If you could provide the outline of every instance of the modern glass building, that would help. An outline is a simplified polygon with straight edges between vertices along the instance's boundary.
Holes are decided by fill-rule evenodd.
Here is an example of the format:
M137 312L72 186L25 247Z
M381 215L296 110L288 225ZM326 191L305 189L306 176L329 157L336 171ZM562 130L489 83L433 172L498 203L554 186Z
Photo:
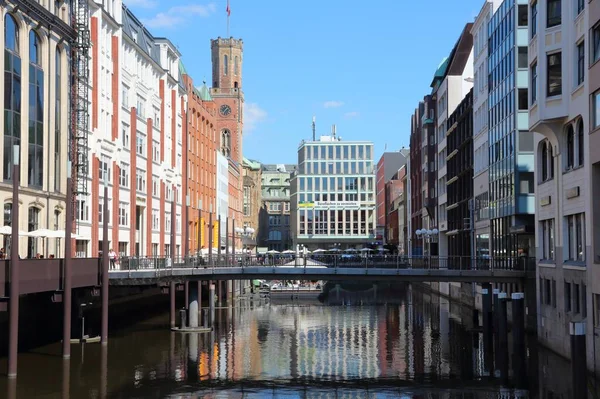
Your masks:
M291 225L294 245L303 245L310 250L353 247L357 248L367 245L373 240L376 220L375 175L373 157L373 143L366 141L351 141L345 142L334 134L330 136L321 136L319 140L302 142L298 150L298 170L291 182Z
M488 134L489 150L489 200L491 248L493 257L525 255L533 255L535 249L534 234L534 166L533 135L528 129L528 18L527 1L519 0L505 0L494 13L488 25L488 80L489 128Z

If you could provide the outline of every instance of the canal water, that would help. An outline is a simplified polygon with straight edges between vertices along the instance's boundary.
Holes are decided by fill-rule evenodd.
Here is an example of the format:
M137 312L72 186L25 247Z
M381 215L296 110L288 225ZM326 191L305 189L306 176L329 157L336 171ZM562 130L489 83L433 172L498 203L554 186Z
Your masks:
M219 308L216 313L217 325L211 334L182 334L169 332L168 314L162 313L141 322L111 330L108 347L103 351L100 344L73 345L70 365L62 360L58 343L20 354L17 384L11 387L5 377L0 377L0 397L37 398L268 398L514 398L570 398L570 370L568 362L536 346L535 339L528 339L528 390L515 390L485 372L482 338L470 311L417 286L404 285L387 289L365 290L364 294L343 290L331 301L286 298L272 301L242 299L232 308Z

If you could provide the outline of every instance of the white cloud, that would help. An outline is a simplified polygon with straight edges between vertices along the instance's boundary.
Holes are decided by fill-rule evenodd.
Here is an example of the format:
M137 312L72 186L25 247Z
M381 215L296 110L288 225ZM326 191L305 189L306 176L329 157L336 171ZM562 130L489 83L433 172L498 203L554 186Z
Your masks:
M354 118L359 116L360 115L358 111L351 111L353 112L348 112L344 114L344 117L349 119L350 118Z
M170 7L167 11L158 13L153 17L149 19L143 19L143 23L150 28L175 28L186 22L190 17L208 17L216 12L217 8L213 2L206 5L194 4ZM133 0L137 2L149 2L153 0Z
M129 7L149 8L153 8L158 4L158 0L127 0L123 2L125 3L125 5Z
M244 125L244 132L248 133L254 130L257 126L259 124L267 120L268 113L257 104L255 103L244 103L244 117L243 121Z
M327 101L323 104L324 108L335 108L340 107L345 104L341 101L330 100L332 101Z

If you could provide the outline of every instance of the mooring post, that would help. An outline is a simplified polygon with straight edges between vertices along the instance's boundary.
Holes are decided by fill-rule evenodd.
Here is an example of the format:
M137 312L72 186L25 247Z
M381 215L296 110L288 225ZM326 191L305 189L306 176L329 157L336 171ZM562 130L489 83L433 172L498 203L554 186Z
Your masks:
M508 336L507 309L507 295L504 291L498 294L498 301L499 305L498 312L498 325L499 323L498 335L499 351L497 356L501 380L504 384L508 384L509 374Z
M170 299L170 328L174 328L176 324L176 311L175 307L176 297L176 285L174 281L172 281L171 280L169 289Z
M482 289L483 329L484 362L484 368L486 372L491 373L493 368L493 316L492 312L493 300L492 289L490 283L484 283Z
M511 295L512 303L512 339L513 343L512 347L513 357L512 367L513 371L513 376L516 388L521 389L525 389L527 385L526 354L525 339L525 330L524 326L525 320L525 306L524 293L514 293Z
M109 285L109 265L108 230L108 183L105 177L104 182L103 218L103 242L102 263L101 302L101 341L102 345L106 345L108 340L108 329Z
M107 345L101 345L101 355L100 390L100 399L107 399L108 383L108 350Z
M587 399L588 394L587 379L586 348L586 322L570 322L571 356L573 394L572 399Z

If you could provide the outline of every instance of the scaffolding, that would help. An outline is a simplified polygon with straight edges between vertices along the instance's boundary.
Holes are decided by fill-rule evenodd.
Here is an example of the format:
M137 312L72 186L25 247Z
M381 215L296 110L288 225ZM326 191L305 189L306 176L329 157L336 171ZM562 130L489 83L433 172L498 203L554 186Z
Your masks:
M73 191L71 201L73 201L74 219L78 224L80 214L76 210L76 199L80 196L88 195L88 182L89 170L88 149L89 117L89 65L90 57L89 52L91 45L89 23L89 11L88 0L72 0L71 5L71 22L76 35L71 44L71 95L70 114L71 122L69 140L69 159L71 163L71 178Z

